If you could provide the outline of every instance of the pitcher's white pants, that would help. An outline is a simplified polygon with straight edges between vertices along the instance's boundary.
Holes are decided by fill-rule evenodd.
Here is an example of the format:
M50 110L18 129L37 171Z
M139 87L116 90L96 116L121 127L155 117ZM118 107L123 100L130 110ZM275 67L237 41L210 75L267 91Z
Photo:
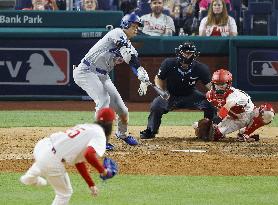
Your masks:
M32 185L37 183L39 176L44 176L53 188L56 194L54 199L51 205L67 205L72 195L73 191L70 180L68 174L65 169L64 165L58 157L51 151L52 148L52 144L49 138L44 138L37 143L34 149L34 153L35 162L29 169L21 178L21 182L27 185Z

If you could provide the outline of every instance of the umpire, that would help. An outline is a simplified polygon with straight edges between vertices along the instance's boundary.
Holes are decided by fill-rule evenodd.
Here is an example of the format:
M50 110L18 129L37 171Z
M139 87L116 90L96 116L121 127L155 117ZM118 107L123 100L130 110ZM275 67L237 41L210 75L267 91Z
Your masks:
M172 110L184 108L196 108L204 111L204 117L210 119L214 118L216 111L210 103L206 99L203 93L196 89L196 83L199 79L208 89L210 88L211 74L208 66L200 62L196 61L196 59L199 54L194 44L189 42L185 42L175 49L176 54L176 58L167 58L162 63L158 73L155 77L155 84L162 89L168 91L170 95L168 100L163 99L161 96L156 97L151 104L150 111L148 118L148 122L147 129L140 132L141 139L149 139L154 138L156 133L158 133L161 122L162 115L167 113Z

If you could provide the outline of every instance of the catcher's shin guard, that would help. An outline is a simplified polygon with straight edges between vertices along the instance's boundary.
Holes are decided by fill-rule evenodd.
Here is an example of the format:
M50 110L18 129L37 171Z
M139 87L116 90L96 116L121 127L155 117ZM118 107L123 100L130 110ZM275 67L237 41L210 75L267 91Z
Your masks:
M273 120L275 113L275 112L271 104L267 103L263 103L259 108L256 108L255 111L257 109L258 115L253 118L251 122L246 128L244 134L250 135L252 133L257 129L265 125L269 124Z

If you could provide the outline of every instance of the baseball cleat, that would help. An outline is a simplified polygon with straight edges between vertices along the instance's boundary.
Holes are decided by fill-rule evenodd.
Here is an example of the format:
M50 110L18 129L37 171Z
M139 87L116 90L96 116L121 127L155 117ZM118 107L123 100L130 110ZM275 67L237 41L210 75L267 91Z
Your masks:
M20 179L21 183L25 184L26 185L42 186L46 186L47 185L47 181L43 178L39 176L38 177L34 177L33 175L24 174L26 175L21 176Z
M256 135L249 136L245 134L238 134L237 136L237 140L241 142L246 142L251 143L249 142L259 141L259 137L260 136Z
M145 130L140 132L140 135L141 139L150 139L155 138L155 134L149 129L147 129Z
M121 139L124 141L128 144L132 146L138 145L138 143L136 139L132 136L128 135L130 136L126 136L128 137Z
M116 137L122 140L128 144L132 146L138 145L138 141L132 136L130 135L122 137L123 136L119 137L116 133Z
M253 134L255 135L251 135L250 138L252 138L256 141L259 141L260 139L259 135L257 134Z
M107 143L106 146L106 151L113 151L114 149L114 145L110 143Z

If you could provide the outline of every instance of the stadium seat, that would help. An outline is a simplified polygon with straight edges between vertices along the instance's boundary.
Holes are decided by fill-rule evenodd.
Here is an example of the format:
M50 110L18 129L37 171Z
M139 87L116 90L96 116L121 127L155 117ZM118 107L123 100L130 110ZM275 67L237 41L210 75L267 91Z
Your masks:
M31 8L32 6L32 1L30 0L16 0L15 3L15 8L14 6L15 10L22 10L24 8Z
M252 3L248 3L248 10L244 12L244 17L243 15L244 20L243 25L243 31L245 35L273 35L274 31L276 27L272 17L273 13L272 8L272 3L270 2L250 2Z
M234 16L233 16L235 19L237 25L239 28L240 23L240 19L242 12L241 5L241 1L237 0L231 0L231 4L234 12Z
M263 3L268 2L272 4L272 9L271 22L270 35L276 35L274 36L278 35L278 15L277 17L278 9L278 0L251 0L249 1L250 3L254 2L258 2Z

